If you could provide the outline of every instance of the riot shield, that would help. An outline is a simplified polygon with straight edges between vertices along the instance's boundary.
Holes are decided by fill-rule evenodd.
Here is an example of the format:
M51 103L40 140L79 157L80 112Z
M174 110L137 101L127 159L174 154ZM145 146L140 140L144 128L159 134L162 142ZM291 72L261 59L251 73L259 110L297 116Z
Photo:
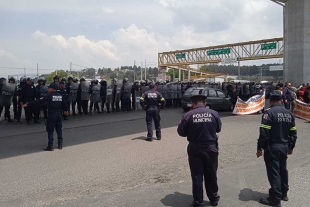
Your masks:
M88 102L89 98L89 94L90 96L89 92L89 88L90 88L89 82L85 81L84 80L81 84L81 100L85 100L83 101L87 100Z
M183 85L179 84L177 86L177 98L180 99L182 98L182 86Z
M77 93L79 84L78 83L74 83L72 82L69 87L70 87L68 99L67 101L70 102L76 102L77 97Z
M111 104L112 102L112 93L113 91L111 86L107 86L107 94L106 92L107 96L106 94L107 98L106 96L106 102L107 104Z
M90 99L91 102L95 102L99 103L100 101L100 94L101 86L97 84L98 85L94 85L90 87L92 88L92 93Z
M163 84L165 85L162 85L162 95L164 99L167 99L167 84Z
M121 90L122 84L118 82L117 84L116 93L115 102L119 102L121 98Z
M172 94L172 99L176 99L177 97L177 86L178 85L174 84L171 86L172 92L171 90Z
M124 86L124 90L122 92L122 98L129 99L130 99L131 91L132 87L132 83L128 83L123 85Z
M149 86L142 86L142 94L149 90Z
M167 84L167 99L173 99L173 98L172 95L173 97L172 89L172 85L171 84Z
M14 94L16 88L16 84L12 83L6 83L2 85L2 87L0 97L0 106L9 106L11 105Z

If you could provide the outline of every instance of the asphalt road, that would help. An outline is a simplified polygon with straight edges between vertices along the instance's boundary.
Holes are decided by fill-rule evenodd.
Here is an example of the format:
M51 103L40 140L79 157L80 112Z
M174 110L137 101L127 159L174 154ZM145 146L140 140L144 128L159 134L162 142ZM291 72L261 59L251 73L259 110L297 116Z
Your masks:
M78 117L73 117L68 121L64 122L64 149L47 152L41 150L48 144L44 124L27 126L25 122L17 123L0 123L0 207L32 207L41 206L60 207L107 207L111 206L152 207L162 206L179 207L190 206L192 201L191 190L191 182L186 152L187 140L177 135L176 128L183 113L181 109L167 109L161 111L163 136L161 141L155 140L151 143L143 140L146 135L145 115L143 111L139 111ZM254 207L263 206L258 203L259 197L266 196L269 188L263 158L258 159L255 154L261 115L233 116L227 112L220 113L224 127L220 135L220 149L218 179L221 198L219 206L226 207ZM293 155L289 157L288 165L290 180L289 202L283 202L283 207L305 207L309 206L310 179L309 124L297 118L298 139L296 148ZM209 205L206 197L205 207Z

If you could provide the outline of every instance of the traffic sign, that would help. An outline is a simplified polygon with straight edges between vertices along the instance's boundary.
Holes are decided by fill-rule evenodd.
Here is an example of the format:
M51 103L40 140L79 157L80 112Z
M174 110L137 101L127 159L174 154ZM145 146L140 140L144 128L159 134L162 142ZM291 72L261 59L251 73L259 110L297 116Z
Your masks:
M176 59L180 59L185 58L185 53L179 53L181 54L176 54Z
M230 54L231 50L230 48L222 48L224 49L211 50L207 51L207 55L209 56L214 55L226 54Z
M271 71L279 71L283 70L283 65L278 65L276 66L270 66L269 69Z
M262 44L261 46L261 50L277 49L275 48L277 48L277 44L275 43L268 43L266 44Z
M221 63L226 64L237 63L237 58L225 58L227 59L223 59Z

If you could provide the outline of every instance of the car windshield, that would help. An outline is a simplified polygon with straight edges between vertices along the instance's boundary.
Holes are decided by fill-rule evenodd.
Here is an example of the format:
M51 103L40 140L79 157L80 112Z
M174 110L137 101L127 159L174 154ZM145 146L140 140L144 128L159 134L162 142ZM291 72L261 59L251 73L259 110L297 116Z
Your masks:
M193 90L193 88L190 88L186 90L184 94L185 95L190 95Z
M193 90L191 93L192 97L193 95L197 95L201 94L202 90L203 89L195 89L197 90Z

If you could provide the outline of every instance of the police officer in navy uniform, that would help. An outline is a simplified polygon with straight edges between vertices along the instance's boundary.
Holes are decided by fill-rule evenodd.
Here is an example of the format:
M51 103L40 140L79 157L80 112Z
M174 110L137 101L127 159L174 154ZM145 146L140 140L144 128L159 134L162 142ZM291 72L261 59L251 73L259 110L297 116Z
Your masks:
M217 206L220 198L218 191L217 177L218 161L218 138L217 134L221 131L222 124L219 116L216 111L206 108L206 101L207 97L203 95L195 95L191 97L192 107L194 109L183 115L177 130L179 135L183 137L187 137L189 143L187 148L189 164L191 173L192 180L193 206L195 207L199 207L203 206L203 179L205 183L206 192L212 206Z
M46 130L48 133L48 145L44 150L48 151L52 151L54 150L53 143L54 139L53 138L54 127L55 128L57 133L58 139L58 149L62 149L63 145L62 128L62 110L65 111L65 114L68 115L68 110L66 101L64 100L62 95L57 92L58 87L56 83L53 83L49 85L49 95L46 96L39 99L35 101L29 102L28 102L22 106L25 107L39 104L40 103L48 103L48 115L46 125Z
M291 112L284 108L282 104L282 95L280 91L275 91L270 94L270 103L271 107L263 114L262 120L260 128L260 133L257 145L257 158L263 155L262 149L264 152L264 158L269 182L271 186L269 193L269 197L260 199L260 203L267 205L281 207L281 200L288 201L287 192L289 189L288 182L287 159L287 155L291 155L293 152L297 138L297 134L294 116Z
M165 100L161 94L157 91L156 90L156 85L152 82L149 86L150 90L143 93L140 99L140 104L142 108L146 110L146 119L147 129L148 131L146 141L153 141L152 119L154 119L154 121L156 132L156 136L158 140L161 140L161 136L160 115L160 106L164 104Z
M67 100L68 95L67 90L65 86L65 83L62 79L59 83L58 89L57 92L61 94L63 98L63 100L67 102L68 98ZM68 116L63 112L65 112L63 109L62 113L63 117L64 120L68 120ZM69 111L69 106L68 109ZM68 107L68 104L67 105Z
M35 86L33 85L33 81L31 78L27 78L26 80L26 84L21 88L20 94L20 98L19 103L20 101L23 105L24 104L28 102L35 101L37 94L37 92ZM27 124L30 125L32 120L32 113L34 117L34 123L36 124L40 124L39 119L39 105L31 105L31 106L25 109L25 113Z

